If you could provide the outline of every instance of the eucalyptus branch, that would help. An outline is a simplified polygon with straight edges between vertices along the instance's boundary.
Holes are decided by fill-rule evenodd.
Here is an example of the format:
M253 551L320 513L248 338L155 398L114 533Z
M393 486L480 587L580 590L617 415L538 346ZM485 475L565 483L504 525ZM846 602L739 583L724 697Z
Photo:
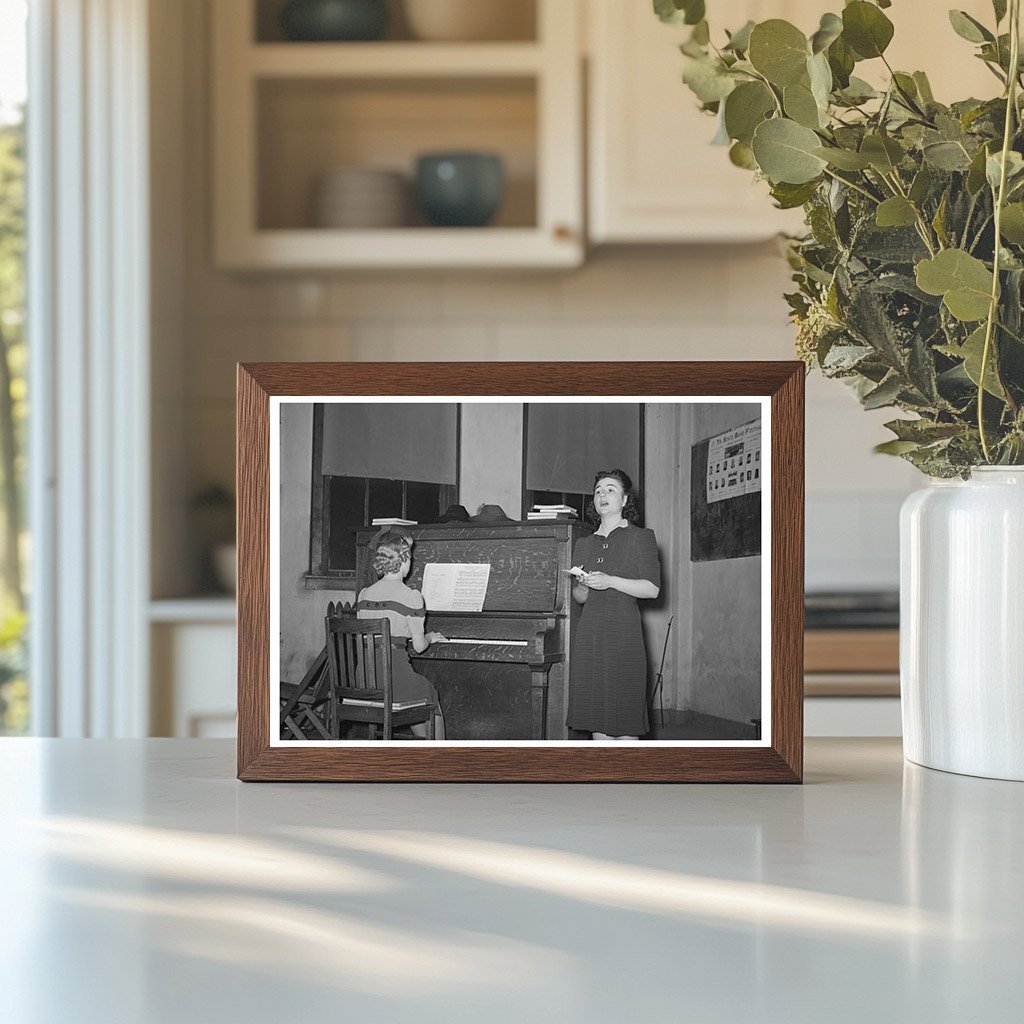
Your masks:
M1019 70L1019 24L1020 0L1010 0L1009 20L1010 50L1010 72L1008 76L1005 119L998 190L995 198L993 271L989 310L986 322L978 386L978 421L980 441L986 462L991 463L991 454L984 419L984 401L986 377L991 350L994 327L997 320L1001 263L1001 231L1002 215L1006 192L1008 158L1011 147L1013 123L1016 115L1016 94Z
M968 249L968 252L973 253L988 226L993 220L993 214L987 214L983 220L973 240Z
M877 206L882 201L858 185L836 174L826 167L823 172L829 177L866 197Z

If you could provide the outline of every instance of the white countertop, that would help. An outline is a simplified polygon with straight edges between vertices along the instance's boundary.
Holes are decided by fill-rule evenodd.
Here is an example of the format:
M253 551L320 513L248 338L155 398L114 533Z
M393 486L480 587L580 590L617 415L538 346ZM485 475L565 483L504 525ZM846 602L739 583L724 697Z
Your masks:
M809 740L805 786L243 785L235 780L231 741L0 740L0 862L4 887L0 934L0 1016L14 1024L138 1024L336 1020L362 1022L712 1022L1018 1022L1024 1012L1024 785L947 775L903 763L895 740Z

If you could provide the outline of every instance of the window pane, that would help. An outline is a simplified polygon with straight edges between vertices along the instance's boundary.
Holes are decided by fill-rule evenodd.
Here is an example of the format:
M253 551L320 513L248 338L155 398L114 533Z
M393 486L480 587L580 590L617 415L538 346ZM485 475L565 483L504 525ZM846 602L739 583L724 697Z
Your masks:
M26 92L26 3L22 0L0 0L0 734L24 733L29 727L29 698L26 645L27 634L26 595L28 535L25 523L25 438L28 407L26 384L27 357L24 326L25 187L24 136Z
M591 495L589 494L580 494L572 493L565 496L565 503L569 505L575 509L581 519L583 521L586 504Z
M414 520L419 523L429 523L436 522L440 515L445 510L440 508L440 497L441 485L434 483L426 483L410 481L407 485L406 518Z
M531 506L537 504L550 505L563 504L563 493L552 491L532 491L532 497Z
M403 517L402 480L370 479L369 484L369 511L370 519L384 517Z
M361 478L341 477L326 477L326 486L330 489L329 499L330 517L329 550L328 567L334 571L354 571L356 567L356 531L365 527L364 514L365 480Z

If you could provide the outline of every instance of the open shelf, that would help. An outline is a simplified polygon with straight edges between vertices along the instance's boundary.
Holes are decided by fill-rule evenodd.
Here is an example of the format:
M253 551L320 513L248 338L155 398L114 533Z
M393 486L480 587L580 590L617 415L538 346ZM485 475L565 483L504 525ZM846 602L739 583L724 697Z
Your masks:
M257 104L258 170L258 228L262 230L326 230L317 220L315 199L322 174L337 167L356 167L397 172L405 178L407 197L403 227L380 229L389 232L431 228L415 197L414 177L417 157L429 152L476 150L498 154L504 166L505 196L491 226L466 230L477 234L499 228L535 228L537 224L537 117L535 80L346 80L270 80L259 83Z
M212 123L215 191L214 241L217 264L229 269L384 267L567 267L581 264L584 248L582 202L582 83L578 7L563 0L523 0L530 12L530 38L495 42L417 43L393 16L394 36L380 42L300 43L280 40L278 0L220 0L212 7L214 106ZM489 225L477 228L433 228L420 210L413 185L418 156L451 151L490 153L501 157L505 189L499 210ZM317 213L317 196L326 173L339 170L364 169L402 174L409 200L401 214L382 200L379 219L362 205L347 223L381 223L380 227L341 230Z
M501 22L500 32L496 33L498 42L529 42L537 40L537 0L472 0L477 7L492 6ZM281 13L289 0L255 0L253 27L249 38L258 44L269 44L284 42L288 45L305 47L317 44L287 40L282 29ZM397 41L421 43L416 37L413 26L415 22L407 13L405 0L388 0L388 22L384 40L361 42L353 45L373 48ZM430 3L432 0L412 0L417 3ZM558 0L563 4L569 0Z
M254 76L262 78L280 77L335 78L339 76L355 77L402 78L436 74L441 70L446 77L466 75L478 77L537 74L542 68L543 52L534 43L439 43L394 42L390 43L351 43L269 44L251 48L248 62Z

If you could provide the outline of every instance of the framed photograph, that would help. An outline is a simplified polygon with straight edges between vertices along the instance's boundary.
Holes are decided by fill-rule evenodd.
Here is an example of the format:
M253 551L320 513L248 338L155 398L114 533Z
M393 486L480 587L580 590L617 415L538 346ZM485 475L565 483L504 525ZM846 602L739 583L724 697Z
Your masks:
M797 782L802 780L803 620L803 365L797 362L247 364L238 367L238 776L244 781Z

